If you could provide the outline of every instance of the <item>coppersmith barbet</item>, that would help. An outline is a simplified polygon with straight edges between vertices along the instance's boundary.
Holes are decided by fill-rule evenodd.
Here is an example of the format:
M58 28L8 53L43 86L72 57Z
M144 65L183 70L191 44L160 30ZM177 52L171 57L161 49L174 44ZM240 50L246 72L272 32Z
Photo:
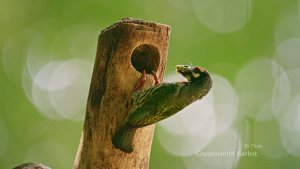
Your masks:
M132 142L136 129L139 128L156 123L162 120L175 114L190 104L201 98L206 95L209 91L212 85L212 80L208 72L203 68L198 66L176 65L176 71L185 77L187 81L179 82L163 82L155 85L143 91L137 91L133 93L131 104L132 102L132 106L124 122L118 129L115 134L113 138L113 143L115 147L125 152L129 153L133 151ZM140 78L143 79L144 77Z

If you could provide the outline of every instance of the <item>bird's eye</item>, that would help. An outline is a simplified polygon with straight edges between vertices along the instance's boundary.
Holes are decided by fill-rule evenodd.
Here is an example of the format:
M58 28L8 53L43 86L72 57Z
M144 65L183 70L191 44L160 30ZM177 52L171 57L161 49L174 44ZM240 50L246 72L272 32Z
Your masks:
M201 70L197 67L195 67L192 71L194 72L192 73L199 74L200 74Z
M198 78L199 77L201 72L200 68L196 67L192 69L192 74L194 78Z

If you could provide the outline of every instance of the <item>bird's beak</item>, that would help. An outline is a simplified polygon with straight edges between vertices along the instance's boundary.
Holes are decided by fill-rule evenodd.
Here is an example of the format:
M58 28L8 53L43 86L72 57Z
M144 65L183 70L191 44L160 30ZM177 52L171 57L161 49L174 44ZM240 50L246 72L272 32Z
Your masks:
M184 71L184 66L182 65L176 65L176 72L179 73L183 73Z

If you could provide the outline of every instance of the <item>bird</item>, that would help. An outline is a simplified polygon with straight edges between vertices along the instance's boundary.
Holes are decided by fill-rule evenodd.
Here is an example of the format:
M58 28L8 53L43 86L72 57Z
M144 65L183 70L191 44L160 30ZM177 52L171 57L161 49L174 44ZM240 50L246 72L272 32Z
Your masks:
M190 104L204 97L210 90L212 86L212 80L208 71L199 66L181 65L176 65L176 72L182 75L187 80L178 82L163 82L159 83L158 79L154 73L150 73L154 76L155 81L155 85L145 90L140 90L144 83L146 75L144 70L139 84L135 89L135 91L132 96L131 103L131 107L125 119L113 136L112 141L114 147L126 153L131 153L133 150L132 142L136 131L136 129L156 123L175 114Z
M42 164L33 162L34 163L26 163L13 168L14 169L51 169L51 168Z

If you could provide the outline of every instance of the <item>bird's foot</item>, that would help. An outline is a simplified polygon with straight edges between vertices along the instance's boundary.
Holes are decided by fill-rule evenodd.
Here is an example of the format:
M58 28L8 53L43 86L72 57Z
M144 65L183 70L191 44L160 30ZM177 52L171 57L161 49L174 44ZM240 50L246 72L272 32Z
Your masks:
M154 76L155 84L153 85L158 85L160 82L155 72L153 71L150 73Z
M143 72L138 84L135 88L134 91L141 90L139 89L143 88L146 82L146 80L147 74L145 70L143 70ZM160 82L155 72L153 71L149 74L153 75L155 83L154 84L154 85L158 85Z
M143 85L144 87L146 80L146 75L147 77L146 72L144 69L143 72L138 84L135 88L134 91L141 90L139 89L143 88Z

